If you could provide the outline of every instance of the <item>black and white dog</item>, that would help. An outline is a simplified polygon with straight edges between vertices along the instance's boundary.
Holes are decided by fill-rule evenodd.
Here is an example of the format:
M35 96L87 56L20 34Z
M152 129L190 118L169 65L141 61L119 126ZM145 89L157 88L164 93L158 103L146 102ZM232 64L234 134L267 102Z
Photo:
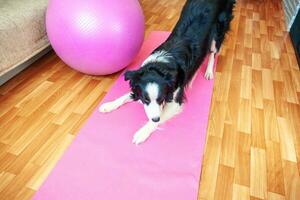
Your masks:
M208 53L210 53L208 65L205 74L205 79L213 79L213 74L214 58L220 47L229 28L230 22L233 18L232 14L235 0L188 0L183 8L180 18L168 39L152 52L148 58L143 63L140 69L133 71L127 71L125 74L125 80L129 80L131 91L123 96L111 102L103 104L99 107L100 112L109 112L114 110L126 103L139 100L143 103L146 114L149 120L141 129L136 132L133 139L133 143L138 144L144 141L157 129L159 125L181 112L185 98L184 92L187 86L191 84L196 73L200 65Z

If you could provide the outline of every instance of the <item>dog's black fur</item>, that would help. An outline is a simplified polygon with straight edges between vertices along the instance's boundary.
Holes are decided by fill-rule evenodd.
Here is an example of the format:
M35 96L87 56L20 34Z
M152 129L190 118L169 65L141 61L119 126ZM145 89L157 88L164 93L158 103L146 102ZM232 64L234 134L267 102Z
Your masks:
M214 39L216 42L216 49L219 50L224 39L226 33L229 29L230 22L234 16L232 14L235 0L187 0L187 1L183 8L180 18L168 39L152 52L153 55L156 52L164 50L167 54L169 62L153 62L149 63L135 71L127 71L125 74L125 80L130 80L130 84L132 92L132 98L135 100L140 100L145 104L149 103L149 98L145 92L145 87L148 82L155 82L160 86L159 95L157 101L160 104L172 101L174 91L178 89L177 95L174 100L180 104L184 102L184 90L193 77L206 56L210 51L210 45Z

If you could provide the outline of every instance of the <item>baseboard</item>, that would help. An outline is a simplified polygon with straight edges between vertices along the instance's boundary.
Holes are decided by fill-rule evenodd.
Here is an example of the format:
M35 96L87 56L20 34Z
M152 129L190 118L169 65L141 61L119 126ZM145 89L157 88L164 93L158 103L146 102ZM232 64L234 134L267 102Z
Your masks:
M0 86L2 85L9 80L28 67L40 58L50 51L53 48L49 45L47 45L47 46L30 58L23 61L19 64L16 65L18 66L13 67L13 68L2 75L0 77Z

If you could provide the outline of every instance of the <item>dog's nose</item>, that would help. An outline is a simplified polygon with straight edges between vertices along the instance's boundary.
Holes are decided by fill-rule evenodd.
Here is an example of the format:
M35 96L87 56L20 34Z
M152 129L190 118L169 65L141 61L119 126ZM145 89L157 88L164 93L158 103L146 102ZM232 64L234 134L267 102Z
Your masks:
M152 121L155 122L159 122L160 121L160 117L155 117L157 118L152 118Z

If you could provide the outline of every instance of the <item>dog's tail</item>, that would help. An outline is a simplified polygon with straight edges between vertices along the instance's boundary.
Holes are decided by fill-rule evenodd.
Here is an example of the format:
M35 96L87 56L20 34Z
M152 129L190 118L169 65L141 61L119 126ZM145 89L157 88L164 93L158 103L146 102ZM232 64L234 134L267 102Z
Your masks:
M231 21L233 18L233 11L236 1L234 0L223 0L223 4L222 8L218 17L218 21L223 24L225 29L224 32L226 32L228 31L230 26L229 26Z
M220 47L225 38L226 33L230 30L230 22L232 21L233 17L233 11L236 1L234 0L224 0L220 2L221 4L221 5L218 17L217 18L218 23L217 23L215 28L213 29L215 33L213 34L214 39L217 41L216 44L217 49L220 49Z

